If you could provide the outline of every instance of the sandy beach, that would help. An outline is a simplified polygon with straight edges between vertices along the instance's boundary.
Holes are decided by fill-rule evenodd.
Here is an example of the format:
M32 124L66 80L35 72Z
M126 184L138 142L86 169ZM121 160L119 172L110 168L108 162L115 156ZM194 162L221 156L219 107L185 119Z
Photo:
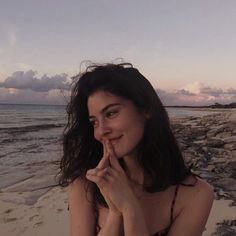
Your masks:
M67 197L65 189L57 188L53 188L38 199L36 203L32 205L28 205L24 203L24 199L27 194L19 192L5 192L1 193L0 220L0 235L5 236L15 236L19 235L32 236L32 235L39 236L47 236L56 235L61 236L68 235L68 222L67 201Z
M199 118L189 117L182 119L176 119L172 120L177 137L185 156L187 162L196 162L195 171L215 187L215 200L203 236L218 235L235 235L236 229L236 181L235 177L236 159L236 110L232 109L221 112L218 116L214 115L209 115ZM56 173L55 162L47 162L43 161L34 166L28 166L27 175L19 181L10 183L10 178L7 185L0 190L0 236L18 236L22 235L27 236L52 236L50 235L64 236L69 234L67 203L67 195L66 190L59 187L51 187L56 183L54 177ZM189 145L187 147L184 137L183 132L188 138ZM189 132L189 128L191 131L191 138Z

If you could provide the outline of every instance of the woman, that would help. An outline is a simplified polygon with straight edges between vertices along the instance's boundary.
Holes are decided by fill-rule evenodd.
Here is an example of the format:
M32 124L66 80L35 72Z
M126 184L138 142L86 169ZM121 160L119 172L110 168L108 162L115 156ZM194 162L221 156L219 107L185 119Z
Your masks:
M71 98L68 108L68 122L64 137L64 153L61 163L62 174L60 180L61 186L68 186L70 222L70 236L77 236L116 236L120 235L133 236L167 235L172 236L197 236L202 235L214 198L212 187L192 173L190 169L186 167L181 153L171 130L168 116L157 94L147 79L136 69L130 64L121 64L93 65L88 67L84 73L76 76Z

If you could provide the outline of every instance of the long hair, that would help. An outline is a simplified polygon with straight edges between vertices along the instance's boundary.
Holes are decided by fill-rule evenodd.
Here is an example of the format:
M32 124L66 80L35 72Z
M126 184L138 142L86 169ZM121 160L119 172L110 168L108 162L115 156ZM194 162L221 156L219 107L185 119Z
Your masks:
M63 134L63 156L60 163L61 173L59 183L62 186L67 186L77 178L81 178L85 180L86 171L96 167L100 160L103 154L103 145L94 138L93 129L89 119L87 104L88 97L96 91L101 90L124 98L132 101L137 108L148 113L150 116L145 125L144 134L139 144L137 161L144 171L144 187L147 192L155 192L164 190L171 185L180 184L187 176L191 175L191 170L185 166L184 160L170 126L168 115L161 101L156 92L150 83L138 70L128 63L120 64L91 65L87 67L86 71L74 77L74 82L70 101L67 107L68 118L68 122ZM95 202L107 207L106 203L96 184L93 184L93 196ZM124 168L124 162L121 158L120 163Z

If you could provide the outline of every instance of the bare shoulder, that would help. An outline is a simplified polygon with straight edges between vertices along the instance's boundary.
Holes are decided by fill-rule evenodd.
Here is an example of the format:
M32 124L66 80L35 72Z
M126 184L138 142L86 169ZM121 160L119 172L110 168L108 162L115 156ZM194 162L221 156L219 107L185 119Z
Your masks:
M205 199L207 202L208 200L210 205L213 200L214 200L214 189L212 185L211 185L206 181L196 176L190 176L186 178L182 183L188 185L194 185L192 186L179 185L181 186L179 192L180 190L180 198L182 207L186 207L190 205L195 201L198 201L198 199Z
M71 236L78 235L93 235L94 231L94 229L93 231L95 221L94 220L94 215L92 201L92 194L89 188L86 188L86 182L80 179L75 179L68 187L68 201L69 205L70 227L70 234Z
M191 187L188 189L193 189L191 190L195 193L199 191L201 191L211 193L213 192L213 187L206 181L202 179L197 176L194 176L192 175L188 177L181 183L188 185L195 185Z
M68 186L68 201L70 210L73 206L74 209L80 207L84 208L86 206L91 208L92 206L93 198L92 194L92 190L90 186L87 182L79 178L75 180Z
M180 185L179 190L178 198L178 202L181 207L180 210L176 216L172 225L170 231L168 235L173 236L177 235L186 236L192 235L193 236L197 236L201 235L204 230L209 214L211 210L214 198L214 194L213 187L203 179L193 176L187 177L183 183L184 185ZM193 186L184 186L186 185L192 185ZM183 228L185 229L183 233Z

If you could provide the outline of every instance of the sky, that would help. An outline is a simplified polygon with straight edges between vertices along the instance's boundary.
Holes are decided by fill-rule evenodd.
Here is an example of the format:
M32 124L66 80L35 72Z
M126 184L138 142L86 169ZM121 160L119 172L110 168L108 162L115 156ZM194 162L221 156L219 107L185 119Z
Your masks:
M79 73L83 67L81 63L87 60L98 63L116 62L121 61L130 62L150 81L165 105L208 105L216 102L226 104L236 101L236 26L236 0L230 0L118 0L43 0L39 1L33 0L0 0L0 103L63 104L69 100L71 77Z

